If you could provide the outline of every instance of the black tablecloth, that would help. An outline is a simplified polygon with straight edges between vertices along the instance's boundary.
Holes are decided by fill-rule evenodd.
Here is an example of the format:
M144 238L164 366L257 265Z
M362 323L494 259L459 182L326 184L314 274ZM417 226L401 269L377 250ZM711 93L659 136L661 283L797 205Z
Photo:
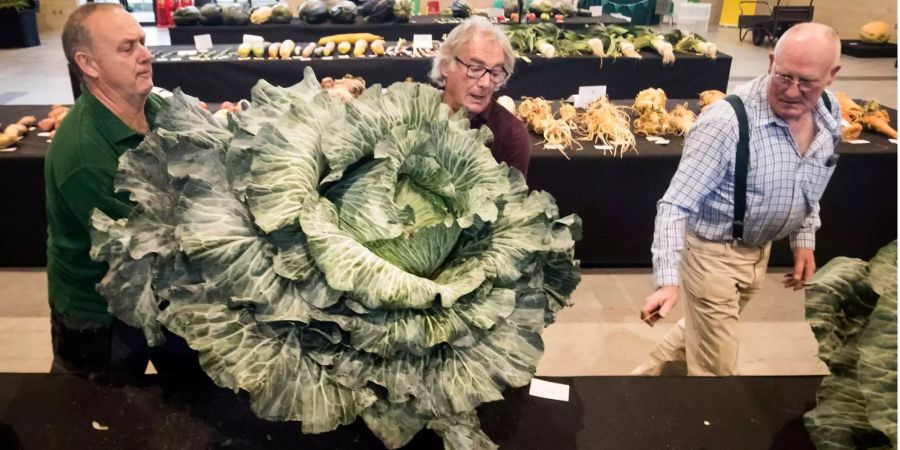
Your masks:
M591 146L572 155L571 161L565 159L556 151L543 150L538 146L533 149L528 181L530 188L545 190L556 198L562 214L578 213L584 221L584 238L576 246L576 255L585 267L610 266L649 267L656 203L666 190L680 158L682 138L671 137L668 146L652 144L638 136L638 156L631 152L621 159L605 156ZM821 264L836 256L871 258L880 247L897 237L897 146L878 135L864 133L862 137L872 143L863 145L840 144L837 151L842 155L829 185L821 201L823 226L817 234L816 259ZM20 143L18 152L0 153L0 219L0 267L42 266L46 264L46 218L44 209L43 160L47 144L33 132ZM0 123L9 123L28 113L42 118L50 108L46 106L0 106ZM774 244L770 265L775 266L791 266L792 260L787 241ZM897 111L890 110L895 126Z
M859 40L841 40L841 51L842 55L852 56L862 58L898 58L898 48L896 43L866 43Z
M370 32L383 37L388 40L396 40L400 38L411 40L414 34L431 34L434 39L440 39L442 35L450 32L458 23L437 23L441 16L414 16L409 23L369 23L364 21L362 17L357 17L354 24L336 24L330 22L312 25L301 22L296 18L289 24L273 24L234 26L176 26L169 30L171 45L194 45L194 35L211 34L212 42L218 44L241 43L245 34L261 36L268 41L273 42L289 39L296 41L309 42L331 34ZM628 23L623 19L604 15L599 17L572 17L557 25L563 28L572 29L595 24L617 24Z
M528 180L529 188L544 190L553 194L562 213L576 212L584 221L584 237L576 246L576 256L587 266L650 266L656 204L666 191L680 159L684 138L669 136L670 143L664 146L651 143L642 136L637 136L637 153L629 152L622 158L603 156L602 152L585 143L585 150L569 153L572 160L566 160L555 150L544 150L539 146L533 151ZM860 145L840 143L836 151L841 155L830 182L820 202L822 226L816 235L816 259L821 265L837 255L869 259L883 246L897 237L897 146L881 135L865 132L860 136L871 143ZM769 266L794 266L788 239L773 244ZM896 110L889 110L894 128L897 124ZM671 110L678 101L670 101L667 107ZM692 100L691 110L699 110Z
M644 50L642 60L626 58L611 59L588 56L557 58L532 57L530 63L520 59L516 60L515 73L500 93L516 98L523 96L540 96L550 99L560 99L578 92L579 86L606 85L609 98L633 98L641 90L651 87L663 88L670 98L696 98L700 92L710 89L726 90L732 58L721 53L716 60L690 54L678 54L676 62L670 66L663 66L658 54ZM187 93L208 102L234 101L249 97L250 89L262 78L275 85L288 86L301 81L304 67L311 66L318 77L341 77L347 73L363 77L369 85L377 83L387 85L411 77L416 81L427 82L432 60L428 58L378 57L304 61L298 60L263 60L155 61L153 65L155 85L171 90L179 86ZM164 53L192 48L185 46L151 48ZM80 91L76 79L72 76L73 93L76 99ZM229 46L216 46L216 50L223 50Z
M17 150L13 152L0 152L0 267L46 266L46 218L44 200L44 181L43 164L47 146L47 138L37 136L38 130L27 133L25 138L16 145ZM34 115L39 120L48 114L50 106L21 105L23 106L0 106L0 123L4 127L26 115Z
M815 406L815 394L822 377L739 377L717 378L580 377L548 379L571 386L569 403L532 397L526 387L507 391L504 401L482 405L478 410L484 432L503 449L553 450L572 449L782 449L801 450L814 448L802 423L802 414ZM254 417L245 396L214 387L207 379L146 376L131 380L93 381L66 375L29 374L0 374L0 448L9 449L153 449L246 448L371 449L385 448L360 420L326 434L303 436L298 423L270 422ZM422 430L405 449L440 449L441 441L432 431ZM93 429L91 421L110 428L104 431Z

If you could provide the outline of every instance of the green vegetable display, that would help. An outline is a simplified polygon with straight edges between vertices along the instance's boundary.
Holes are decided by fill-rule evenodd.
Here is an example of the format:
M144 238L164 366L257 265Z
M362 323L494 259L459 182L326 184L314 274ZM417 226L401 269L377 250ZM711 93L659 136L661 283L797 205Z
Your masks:
M897 449L897 245L895 241L883 248L869 263L853 258L836 257L818 271L807 289L806 316L819 343L819 357L828 365L831 375L824 379L817 394L817 407L804 416L812 440L819 450L858 449Z
M323 92L309 67L302 82L285 89L261 81L252 89L252 108L228 116L227 125L197 106L197 100L177 90L157 117L157 129L120 159L116 189L129 192L137 207L129 218L115 221L95 210L92 258L109 262L110 270L97 289L109 300L110 310L129 325L141 327L151 345L161 343L160 324L184 338L198 352L203 369L219 386L249 392L253 412L269 420L301 420L304 433L322 433L361 418L388 447L401 447L423 428L435 429L448 448L494 448L480 427L474 408L485 402L501 400L504 389L529 384L543 350L540 333L569 302L581 275L573 251L581 226L578 216L560 217L554 200L547 192L529 192L521 173L495 161L485 143L492 138L488 127L471 131L464 110L451 115L438 90L421 83L396 83L383 92L378 84L344 104Z

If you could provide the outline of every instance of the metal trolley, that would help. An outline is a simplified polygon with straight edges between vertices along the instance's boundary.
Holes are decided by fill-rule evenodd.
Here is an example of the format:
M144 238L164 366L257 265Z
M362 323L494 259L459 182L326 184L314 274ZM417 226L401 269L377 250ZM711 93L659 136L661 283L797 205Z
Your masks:
M774 8L766 1L745 0L739 3L740 13L738 20L739 38L742 42L747 34L752 34L752 43L757 46L763 45L766 41L772 43L794 24L812 21L814 9L812 0L805 6L794 6L782 5L782 0L776 0ZM756 5L755 14L744 14L747 5Z

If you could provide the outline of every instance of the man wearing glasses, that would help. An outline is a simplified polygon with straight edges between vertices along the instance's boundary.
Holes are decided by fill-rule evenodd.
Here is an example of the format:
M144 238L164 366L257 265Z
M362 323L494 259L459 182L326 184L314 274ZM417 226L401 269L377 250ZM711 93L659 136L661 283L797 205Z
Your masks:
M443 102L454 112L464 107L468 112L472 129L487 125L495 136L490 146L494 158L499 162L505 162L526 175L530 156L530 144L527 130L522 122L493 99L494 93L504 85L513 72L515 57L507 36L483 17L474 16L453 29L441 46L433 61L430 77L437 86L444 88Z
M769 59L769 72L734 91L744 107L747 127L746 165L738 163L739 106L721 100L703 113L688 135L679 167L658 206L652 250L656 291L645 300L641 316L649 325L666 316L678 301L680 283L685 299L685 318L632 374L658 374L664 362L685 357L689 375L725 376L737 374L738 346L737 332L741 311L765 277L771 242L788 236L794 257L794 270L784 276L784 287L801 290L815 271L815 231L820 227L819 201L836 166L835 146L840 140L840 110L833 94L825 92L839 70L840 42L835 30L821 24L807 23L794 26L782 35Z

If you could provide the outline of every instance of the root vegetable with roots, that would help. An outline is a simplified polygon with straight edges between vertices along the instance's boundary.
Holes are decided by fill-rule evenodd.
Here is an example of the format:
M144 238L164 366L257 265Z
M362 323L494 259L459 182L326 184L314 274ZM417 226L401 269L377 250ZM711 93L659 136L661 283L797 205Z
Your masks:
M589 104L585 113L581 115L581 121L579 132L595 143L610 147L613 156L618 154L621 158L627 151L634 150L637 154L635 137L630 130L630 117L627 112L611 103L605 95Z

